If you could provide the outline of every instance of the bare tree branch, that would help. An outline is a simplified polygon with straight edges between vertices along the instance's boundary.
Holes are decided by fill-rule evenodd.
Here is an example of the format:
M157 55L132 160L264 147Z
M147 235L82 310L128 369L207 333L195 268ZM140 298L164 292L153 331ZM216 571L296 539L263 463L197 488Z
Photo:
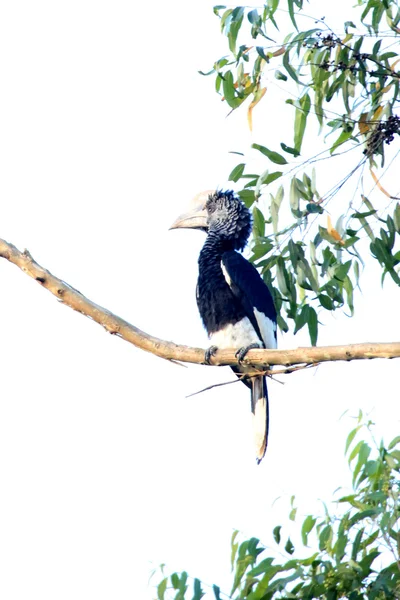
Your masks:
M25 273L34 279L66 305L103 326L110 333L118 336L141 349L168 360L204 364L204 349L180 345L151 336L83 296L80 292L52 274L37 263L27 251L21 252L12 244L0 239L0 256L14 264ZM363 359L382 358L400 358L400 341L392 343L368 343L326 347L308 347L291 350L264 350L252 349L247 354L244 363L267 370L270 365L281 365L287 367L294 365L312 365L316 363L343 360L347 361ZM237 365L236 349L218 350L211 358L211 364L216 365Z

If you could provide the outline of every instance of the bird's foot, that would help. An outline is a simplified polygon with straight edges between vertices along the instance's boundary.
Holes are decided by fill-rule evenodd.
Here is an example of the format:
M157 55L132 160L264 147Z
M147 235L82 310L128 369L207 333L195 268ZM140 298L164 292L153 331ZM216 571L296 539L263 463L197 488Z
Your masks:
M240 348L235 354L235 356L238 360L239 365L240 363L241 365L246 355L250 349L260 348L261 347L259 343L253 343L245 347Z
M211 359L215 354L219 347L212 345L205 351L204 360L204 364L209 365L211 365Z

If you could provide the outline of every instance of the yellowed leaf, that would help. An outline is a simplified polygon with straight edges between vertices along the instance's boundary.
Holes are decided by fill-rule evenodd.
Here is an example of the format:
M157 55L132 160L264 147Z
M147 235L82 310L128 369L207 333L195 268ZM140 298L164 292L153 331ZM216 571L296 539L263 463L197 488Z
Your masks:
M263 97L265 95L266 91L267 88L262 88L257 90L257 91L254 95L254 97L248 108L247 117L250 131L252 131L252 112L254 108Z
M360 134L364 134L368 132L370 128L368 124L366 122L368 114L369 113L362 113L360 116L358 123L359 130Z
M285 53L286 49L283 45L281 48L276 51L272 53L271 54L272 57L276 57L280 56Z
M328 214L327 221L327 230L328 232L339 244L344 245L344 241L339 233L332 225L331 219L329 215Z
M393 82L392 82L386 86L382 89L382 93L384 93L388 92L391 88L393 84Z
M398 64L400 62L400 58L398 59L392 64L390 68L391 68L392 71L394 71L394 69L397 63Z
M371 167L370 172L372 177L379 190L389 198L393 198L392 197L383 187L380 183L379 179L378 178L373 171Z
M381 114L383 110L383 108L380 104L376 110L373 115L372 120L377 120Z

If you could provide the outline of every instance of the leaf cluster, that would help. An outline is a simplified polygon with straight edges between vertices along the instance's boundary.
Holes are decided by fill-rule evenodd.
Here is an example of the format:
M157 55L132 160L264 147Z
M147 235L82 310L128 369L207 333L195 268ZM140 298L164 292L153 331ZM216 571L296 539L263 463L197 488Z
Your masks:
M400 593L400 448L400 436L395 437L386 447L382 442L379 446L356 439L360 432L371 424L362 422L363 416L360 412L357 425L349 434L346 443L346 452L352 473L353 492L336 500L336 514L329 514L327 507L323 516L306 515L298 531L303 546L296 549L290 537L283 537L281 525L273 529L275 548L267 557L267 550L256 537L238 543L238 532L234 532L231 542L232 588L229 595L224 595L218 586L207 589L196 579L188 589L186 573L164 577L157 590L157 600L178 599L199 599L205 595L219 600L226 597L236 600L310 599L331 600L342 598L357 600L399 599ZM289 518L294 521L297 517L293 497Z
M382 186L374 171L384 166L387 144L399 141L400 119L396 112L399 101L400 73L397 68L400 58L395 42L400 35L400 9L396 1L358 0L359 22L344 21L342 33L335 32L323 19L316 19L313 29L302 29L303 0L268 0L262 8L215 6L214 11L220 20L220 27L228 42L229 54L216 61L207 75L214 74L216 91L233 111L247 103L247 118L251 129L254 108L268 98L264 75L268 71L287 88L286 104L293 108L293 142L282 140L279 151L258 143L252 144L252 151L260 152L266 164L262 173L246 172L247 160L235 166L229 176L230 180L243 186L238 195L253 210L254 228L253 260L260 269L275 298L281 330L287 331L291 322L295 333L307 325L312 344L316 344L321 313L343 308L352 316L354 309L354 290L359 284L360 272L367 261L367 254L378 261L382 269L382 282L387 274L400 286L399 203ZM325 153L330 161L340 153L351 151L359 156L356 167L345 174L329 192L318 193L315 169L309 170L308 161L300 162L306 137L313 134L312 120L326 139L333 139ZM365 195L360 193L348 201L347 208L332 226L328 205L330 201L356 172L361 173L360 182L368 170L381 193L390 200L385 208L376 209ZM278 43L280 21L289 32ZM281 10L287 7L290 21L285 23ZM266 225L271 225L272 233L266 234ZM365 242L369 238L369 252Z

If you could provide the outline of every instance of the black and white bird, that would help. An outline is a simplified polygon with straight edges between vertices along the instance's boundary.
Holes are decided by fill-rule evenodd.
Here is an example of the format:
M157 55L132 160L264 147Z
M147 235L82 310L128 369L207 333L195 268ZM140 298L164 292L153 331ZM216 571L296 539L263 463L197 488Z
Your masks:
M212 345L206 353L206 363L216 348L239 348L237 354L240 365L231 368L239 375L249 370L241 362L249 349L257 347L274 349L277 345L276 312L271 294L255 267L239 253L246 245L251 232L251 216L249 210L232 191L217 191L202 192L195 197L188 212L180 216L173 224L171 229L181 228L201 229L208 234L199 256L199 272L197 288L197 303L200 314ZM251 406L254 417L254 432L257 463L261 461L265 453L268 439L269 411L266 377L261 375L243 377L242 381L251 389Z

